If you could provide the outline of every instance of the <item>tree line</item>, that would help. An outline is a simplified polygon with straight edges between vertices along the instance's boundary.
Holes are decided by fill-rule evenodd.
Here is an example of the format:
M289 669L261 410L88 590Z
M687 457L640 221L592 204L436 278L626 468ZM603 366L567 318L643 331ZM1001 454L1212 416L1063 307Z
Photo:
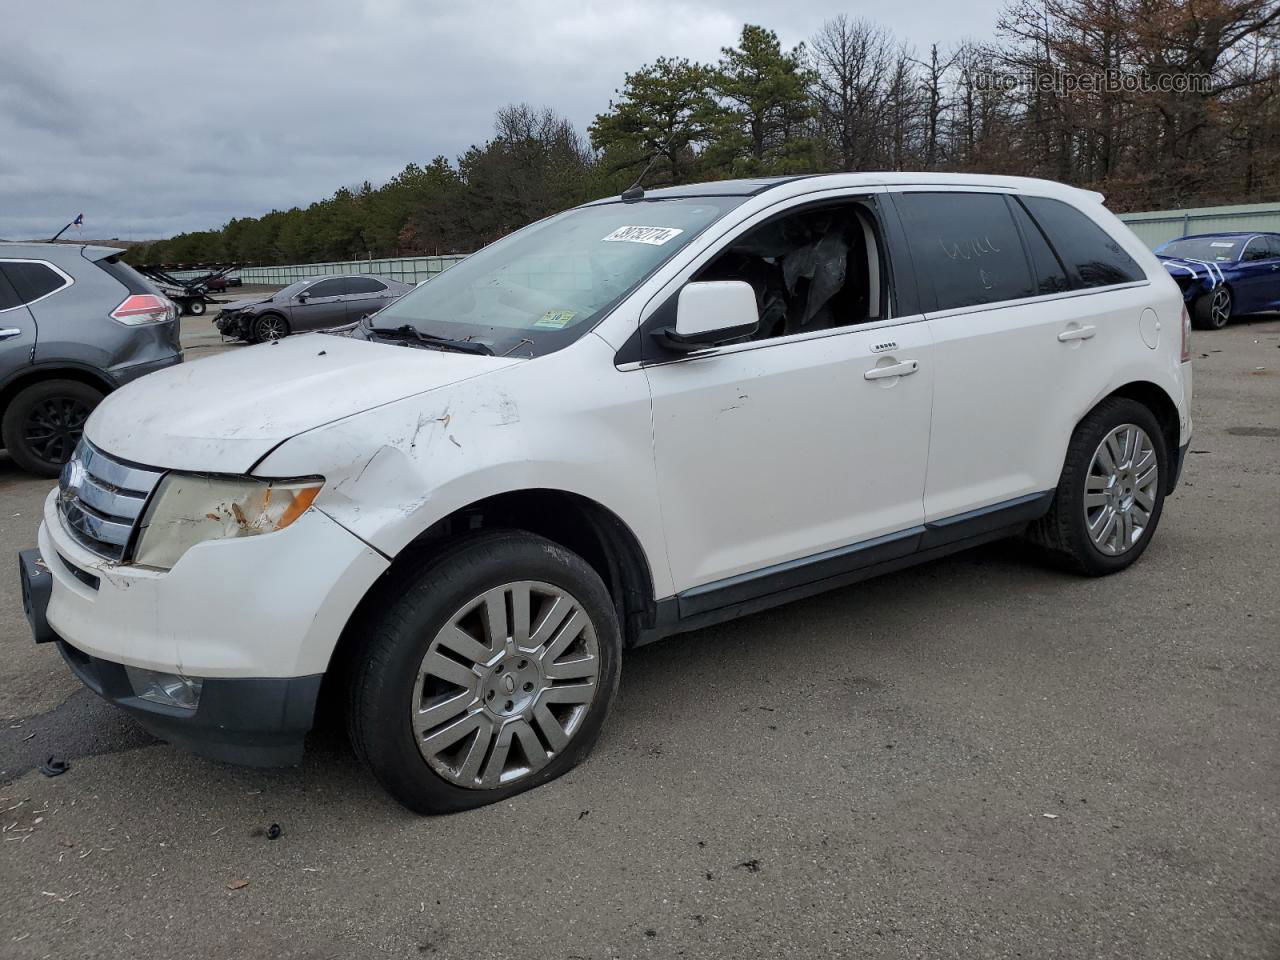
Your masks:
M1101 191L1116 211L1280 200L1280 0L1009 0L992 41L937 44L917 52L872 21L842 16L827 21L808 42L786 50L772 30L749 23L714 65L665 56L632 72L584 134L551 108L514 104L497 111L492 138L452 161L442 155L425 166L412 162L382 186L345 187L309 206L232 220L219 229L189 233L131 249L129 259L149 264L230 261L264 264L469 252L545 215L587 200L620 192L641 177L646 187L734 177L831 171L914 170L997 173L1045 177Z

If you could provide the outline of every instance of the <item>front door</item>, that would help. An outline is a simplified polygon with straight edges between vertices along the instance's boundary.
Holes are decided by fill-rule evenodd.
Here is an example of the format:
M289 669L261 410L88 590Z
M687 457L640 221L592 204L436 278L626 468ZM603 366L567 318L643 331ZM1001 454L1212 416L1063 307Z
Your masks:
M295 297L290 309L290 325L293 332L325 329L341 325L347 322L346 286L348 278L336 277L323 280L311 285Z
M1280 250L1272 246L1273 238L1262 235L1251 238L1243 249L1240 260L1236 267L1233 313L1239 315L1276 309L1280 301Z
M870 203L849 204L846 224L819 216L760 215L724 245L696 279L732 279L736 270L755 287L765 313L759 338L716 348L690 359L656 358L644 367L652 395L653 439L661 509L676 592L699 588L772 592L793 575L811 580L870 561L911 552L922 518L934 371L928 326L919 315L894 318L879 229ZM828 274L814 273L818 259L832 268ZM832 276L844 287L830 296Z

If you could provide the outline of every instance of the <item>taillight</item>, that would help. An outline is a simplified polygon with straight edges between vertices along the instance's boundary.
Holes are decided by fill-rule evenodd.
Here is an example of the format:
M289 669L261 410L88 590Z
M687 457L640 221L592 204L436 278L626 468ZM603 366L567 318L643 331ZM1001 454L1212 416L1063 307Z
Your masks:
M1181 354L1181 362L1185 363L1191 361L1191 348L1190 344L1191 336L1191 320L1186 306L1184 304L1181 315L1182 325Z
M150 294L134 294L127 298L110 314L111 318L127 325L138 325L163 322L174 319L176 312L171 301L163 297Z

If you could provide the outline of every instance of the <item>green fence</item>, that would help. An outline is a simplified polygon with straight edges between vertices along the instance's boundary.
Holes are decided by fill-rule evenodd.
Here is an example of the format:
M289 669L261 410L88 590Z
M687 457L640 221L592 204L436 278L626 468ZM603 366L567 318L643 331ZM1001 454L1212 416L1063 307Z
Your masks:
M300 279L335 274L370 274L410 283L426 280L462 260L464 255L448 255L427 257L375 259L276 266L246 267L237 274L245 284L286 285Z
M1280 204L1270 203L1211 207L1164 211L1140 212L1120 215L1120 219L1125 222L1144 243L1153 248L1171 239L1191 234L1230 232L1280 232Z

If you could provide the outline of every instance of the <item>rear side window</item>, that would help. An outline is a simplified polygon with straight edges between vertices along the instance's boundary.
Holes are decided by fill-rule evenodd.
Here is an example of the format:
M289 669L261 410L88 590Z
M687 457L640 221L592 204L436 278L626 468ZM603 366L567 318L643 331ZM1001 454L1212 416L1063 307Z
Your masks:
M109 274L126 288L130 294L155 294L160 291L132 267L120 260L119 256L115 255L95 261L97 266Z
M355 277L347 279L346 292L350 294L361 294L382 292L386 289L385 285L374 279L367 277Z
M48 295L69 284L68 280L45 263L29 261L7 261L0 264L0 268L12 285L22 303L31 303Z
M933 283L937 311L1032 297L1037 293L1014 221L1002 194L913 192L898 194L894 199L901 213L915 269L923 284Z
M315 298L336 296L348 293L347 282L345 278L337 278L321 281L308 288L306 292L311 297Z
M1047 198L1028 197L1020 199L1040 227L1073 276L1073 287L1090 288L1144 280L1145 276L1137 264L1110 235L1084 214L1064 202Z
M0 311L8 310L21 305L22 301L18 297L16 293L2 272L0 272Z
M1037 291L1041 295L1065 292L1072 288L1065 267L1046 239L1041 229L1018 203L1012 202L1010 207L1022 233L1028 256L1030 260Z

